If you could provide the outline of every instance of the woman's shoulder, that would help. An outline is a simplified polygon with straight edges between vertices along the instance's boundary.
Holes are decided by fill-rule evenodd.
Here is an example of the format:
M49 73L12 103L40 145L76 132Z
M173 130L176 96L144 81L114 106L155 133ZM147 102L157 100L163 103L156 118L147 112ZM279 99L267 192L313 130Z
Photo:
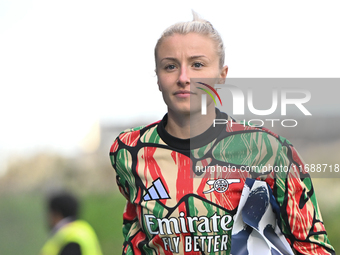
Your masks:
M144 125L133 128L130 128L126 129L119 134L116 138L112 146L110 151L113 152L117 150L120 143L122 143L127 146L132 147L136 146L136 145L141 138L142 136L146 136L146 134L156 133L157 127L161 120L159 120L148 125ZM151 138L151 135L148 135L149 139Z
M117 138L123 136L127 135L131 135L135 134L136 135L142 132L144 132L148 130L148 129L152 129L153 127L157 127L161 120L159 120L157 121L147 125L143 125L136 127L132 128L128 128L124 130L119 134Z

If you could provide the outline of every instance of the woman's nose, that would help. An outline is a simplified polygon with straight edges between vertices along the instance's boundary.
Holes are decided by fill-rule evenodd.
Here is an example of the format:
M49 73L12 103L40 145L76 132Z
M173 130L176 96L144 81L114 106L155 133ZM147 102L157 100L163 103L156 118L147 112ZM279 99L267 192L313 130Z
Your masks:
M178 84L181 86L185 86L190 85L190 79L189 75L188 70L187 68L182 66L180 70L180 76L179 74Z

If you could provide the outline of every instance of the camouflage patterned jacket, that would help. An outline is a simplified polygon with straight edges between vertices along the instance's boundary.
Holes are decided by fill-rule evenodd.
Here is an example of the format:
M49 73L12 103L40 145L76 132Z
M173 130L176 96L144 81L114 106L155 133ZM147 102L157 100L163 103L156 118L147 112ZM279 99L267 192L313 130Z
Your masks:
M217 118L230 120L228 124L212 126L204 133L189 140L179 139L166 132L167 114L162 120L144 127L140 127L122 132L117 138L110 149L110 158L117 175L116 179L121 193L126 197L127 202L123 218L123 233L125 240L123 246L123 254L198 254L230 254L231 246L231 233L233 225L233 217L236 213L245 180L247 177L265 180L271 188L279 207L278 223L288 242L298 254L336 254L328 240L309 175L304 170L304 164L293 146L285 139L264 128L253 127L234 122L227 114L219 112ZM274 168L282 170L274 172Z

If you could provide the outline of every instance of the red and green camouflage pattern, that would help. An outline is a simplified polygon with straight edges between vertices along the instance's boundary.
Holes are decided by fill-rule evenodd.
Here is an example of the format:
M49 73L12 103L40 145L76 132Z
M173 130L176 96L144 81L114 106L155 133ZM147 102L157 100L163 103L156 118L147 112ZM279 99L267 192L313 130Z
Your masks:
M253 127L234 122L233 125L228 124L207 145L187 150L170 146L161 137L158 131L161 121L149 125L124 131L117 138L110 149L110 158L117 175L116 180L121 193L126 197L127 202L123 217L123 229L124 241L122 254L145 254L149 255L163 254L167 255L176 254L230 254L231 232L233 221L246 177L265 180L271 188L280 208L279 225L287 240L298 254L335 254L326 234L310 177L304 170L304 164L296 150L289 141L264 128ZM256 174L247 172L207 173L195 178L195 166L217 165L222 163L237 167L246 166L257 166L259 170ZM241 181L229 183L222 191L217 189L209 191L217 180L227 180L231 178L237 179ZM287 166L290 172L261 172L262 167L269 166Z

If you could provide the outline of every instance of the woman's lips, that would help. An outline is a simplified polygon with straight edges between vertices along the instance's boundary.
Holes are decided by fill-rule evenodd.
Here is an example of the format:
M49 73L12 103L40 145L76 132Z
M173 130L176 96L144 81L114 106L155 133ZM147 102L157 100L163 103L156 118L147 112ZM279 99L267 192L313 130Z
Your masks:
M175 96L183 98L190 97L191 94L195 94L190 91L186 90L179 90L180 91L176 91L174 94Z

